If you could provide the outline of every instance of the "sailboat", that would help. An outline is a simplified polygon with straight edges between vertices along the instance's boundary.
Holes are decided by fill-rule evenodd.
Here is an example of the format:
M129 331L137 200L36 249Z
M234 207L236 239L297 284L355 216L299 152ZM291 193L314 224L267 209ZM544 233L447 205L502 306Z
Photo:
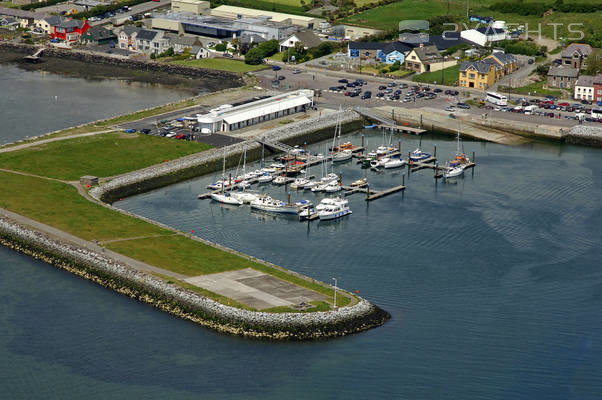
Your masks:
M240 192L236 192L230 193L231 196L245 204L249 204L250 203L258 198L258 194L253 193L245 191L246 188L250 187L250 183L244 179L242 182L238 183L238 187L243 190ZM248 174L246 172L246 146L244 150L243 172L243 176L246 180Z
M422 151L421 148L421 143L422 137L420 137L419 144L418 148L411 153L410 156L410 160L415 162L420 161L427 160L425 159L431 158L431 154Z
M229 193L225 192L225 170L226 152L224 148L223 167L222 177L221 184L221 193L212 193L211 198L215 201L225 204L237 205L241 205L244 203L240 200L234 197ZM231 184L228 186L232 186Z
M333 140L333 144L332 149L333 149L332 160L334 162L341 162L346 161L352 158L353 152L348 148L344 148L341 142L341 122L340 117L342 108L340 106L339 113L337 116L337 122L335 126L335 132ZM338 146L335 146L337 138L338 138ZM346 142L346 147L350 147L347 144Z
M456 155L446 168L443 173L443 178L451 178L463 175L464 171L465 165L469 163L470 161L460 149L460 142L461 144L460 133L458 129L457 138L457 148Z

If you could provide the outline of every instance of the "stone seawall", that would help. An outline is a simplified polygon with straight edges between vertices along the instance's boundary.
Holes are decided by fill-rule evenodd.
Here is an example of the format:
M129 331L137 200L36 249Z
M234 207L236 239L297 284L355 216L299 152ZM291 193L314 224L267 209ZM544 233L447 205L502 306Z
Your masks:
M136 171L123 175L92 189L89 194L97 200L110 203L120 198L130 196L216 171L226 156L226 167L235 166L238 162L239 156L247 149L247 160L259 159L261 152L261 145L254 141L246 141L218 149L214 149ZM291 123L266 132L262 138L292 144L312 143L332 136L338 113L334 113L325 118L315 117ZM350 131L362 127L362 117L352 110L341 111L341 123L344 131Z
M602 147L602 128L598 127L586 126L581 125L572 128L566 135L565 139L567 143L584 145L596 147Z
M112 56L107 54L78 50L67 50L54 47L48 47L43 50L42 56L59 58L79 61L87 63L100 64L122 67L144 71L158 72L170 74L175 74L187 77L196 78L203 78L238 81L242 86L243 82L240 74L231 72L185 66L160 62L135 60L125 57ZM26 54L33 54L39 47L31 45L7 43L0 43L0 50L16 52Z
M391 317L388 313L360 297L358 304L326 312L304 313L269 313L244 310L225 305L203 296L168 283L90 250L62 241L21 225L3 216L0 220L0 244L29 255L71 272L180 317L225 333L258 338L286 340L302 340L341 336L363 331L383 324Z

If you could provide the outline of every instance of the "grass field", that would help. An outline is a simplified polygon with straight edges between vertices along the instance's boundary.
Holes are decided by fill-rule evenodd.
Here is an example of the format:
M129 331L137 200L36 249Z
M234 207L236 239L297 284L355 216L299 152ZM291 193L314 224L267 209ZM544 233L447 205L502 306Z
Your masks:
M563 91L556 89L543 89L543 82L535 82L531 84L521 87L508 89L504 87L499 89L500 92L507 93L523 94L528 95L529 93L532 95L536 94L543 95L551 95L561 97L567 97Z
M162 268L190 276L200 275L250 267L313 290L330 297L334 294L333 289L292 275L287 273L204 244L171 231L90 202L80 195L74 187L65 183L0 171L0 207L44 223L86 240L96 239L101 242L119 239L121 241L107 242L106 247L117 252ZM196 289L200 292L226 304L232 301L211 292ZM339 306L347 305L350 300L342 296L336 298ZM185 282L180 282L180 286L185 286Z
M174 64L178 64L193 67L212 69L239 73L243 73L255 71L266 68L264 64L258 65L252 65L246 64L242 61L224 58L205 58L207 59L173 61Z
M433 83L450 85L458 81L459 73L459 65L454 65L456 66L449 67L439 71L432 72L428 72L414 76L412 80L416 82L427 83L433 84ZM442 75L443 77L443 83L442 80Z
M403 0L398 2L367 10L367 11L344 18L341 22L378 29L387 30L398 30L400 21L405 20L417 20L426 19L433 16L444 15L447 13L448 2L441 0ZM456 0L451 2L451 14L462 14L462 9L458 7L464 3Z
M209 149L210 145L200 143L139 134L127 134L118 132L85 137L70 139L44 144L17 151L0 154L0 168L2 168L65 180L77 180L84 175L92 175L100 177L108 177L139 169L162 162Z
M307 15L301 5L300 0L229 0L223 4L227 4L233 6L243 7L256 9L269 11L302 15Z

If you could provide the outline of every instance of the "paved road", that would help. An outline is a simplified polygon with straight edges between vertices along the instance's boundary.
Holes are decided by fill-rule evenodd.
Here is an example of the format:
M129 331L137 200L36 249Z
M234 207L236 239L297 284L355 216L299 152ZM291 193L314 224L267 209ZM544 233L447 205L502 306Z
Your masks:
M169 7L171 4L171 0L162 0L158 1L151 1L132 6L132 10L124 13L116 14L115 18L120 19L139 14L145 13L161 7ZM89 24L92 26L96 26L105 24L110 23L110 19L104 19L99 21L95 21Z

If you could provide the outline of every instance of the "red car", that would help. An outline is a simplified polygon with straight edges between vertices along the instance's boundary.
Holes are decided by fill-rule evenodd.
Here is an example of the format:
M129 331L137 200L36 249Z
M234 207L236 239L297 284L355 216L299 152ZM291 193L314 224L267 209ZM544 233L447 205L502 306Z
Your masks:
M179 134L175 136L175 139L186 139L187 137L187 135L185 134Z

